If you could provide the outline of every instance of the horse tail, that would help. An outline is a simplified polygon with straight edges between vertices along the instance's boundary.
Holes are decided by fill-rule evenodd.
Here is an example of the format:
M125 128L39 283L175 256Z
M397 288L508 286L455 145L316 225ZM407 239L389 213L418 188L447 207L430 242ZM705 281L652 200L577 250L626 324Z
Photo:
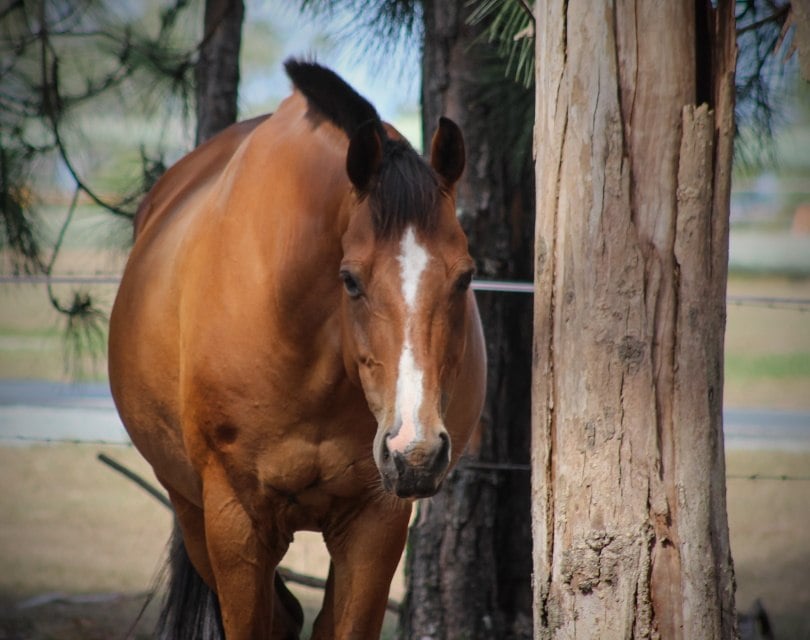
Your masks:
M178 523L175 521L169 550L168 567L169 574L168 587L156 628L155 635L156 640L225 640L218 597L202 579L190 561Z

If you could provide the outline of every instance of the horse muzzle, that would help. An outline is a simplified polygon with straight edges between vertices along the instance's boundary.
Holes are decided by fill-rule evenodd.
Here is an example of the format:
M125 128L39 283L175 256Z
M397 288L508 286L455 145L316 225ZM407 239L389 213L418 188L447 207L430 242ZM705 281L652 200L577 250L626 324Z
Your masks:
M423 498L433 496L439 489L449 466L450 456L450 441L448 433L442 429L431 441L421 441L413 442L401 450L390 448L389 443L390 436L383 438L380 471L385 489L402 498Z

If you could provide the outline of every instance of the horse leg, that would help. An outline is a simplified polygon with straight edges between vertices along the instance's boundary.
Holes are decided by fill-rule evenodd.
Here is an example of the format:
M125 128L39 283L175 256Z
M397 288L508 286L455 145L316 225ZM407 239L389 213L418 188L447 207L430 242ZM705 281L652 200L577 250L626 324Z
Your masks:
M341 518L323 532L332 560L332 568L325 598L327 604L331 603L331 613L319 618L312 639L337 638L363 640L379 637L385 612L390 584L404 547L411 504L400 502L392 503L386 500L371 500L347 518Z
M155 638L224 638L218 604L213 588L213 577L205 546L202 510L165 483L174 508L175 517L169 557L169 578L161 612L155 630Z
M330 561L329 570L321 609L314 622L311 640L323 640L334 637L334 563Z
M204 519L202 509L165 484L181 530L186 551L192 564L203 580L211 589L215 589L215 582L208 556L206 544Z
M215 582L226 636L229 640L286 640L298 637L298 630L286 627L290 617L283 615L273 616L274 605L278 598L274 585L275 568L286 550L286 544L267 545L264 535L260 540L249 516L236 496L223 470L215 463L209 463L203 478L203 494L206 544Z

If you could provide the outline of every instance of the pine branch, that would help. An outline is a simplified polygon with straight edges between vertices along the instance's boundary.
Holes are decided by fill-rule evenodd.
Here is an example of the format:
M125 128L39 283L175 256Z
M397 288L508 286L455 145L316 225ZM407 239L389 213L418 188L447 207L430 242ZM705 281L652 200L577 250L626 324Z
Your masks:
M73 218L81 190L76 188L68 208L68 212L61 226L56 239L52 248L51 256L47 264L44 265L42 271L47 276L51 275L65 237L68 228ZM53 308L63 315L70 315L71 309L62 305L53 290L52 284L49 280L47 284L47 291L49 299Z
M40 5L42 11L40 33L41 50L40 65L43 116L49 123L55 145L64 164L77 186L77 191L84 191L96 204L117 215L132 218L134 214L123 210L99 197L80 176L70 158L60 132L59 114L63 111L63 104L59 90L59 56L52 46L44 14L44 3ZM48 66L49 58L51 63L49 72Z
M531 8L525 0L517 0L517 1L528 15L533 23L537 22L536 21L534 14Z
M172 33L188 0L177 0L162 17L159 31L153 38L127 23L122 28L106 22L108 0L65 0L61 2L12 0L0 9L3 20L0 42L0 169L1 241L10 249L8 253L16 272L18 258L26 272L40 272L48 278L46 294L52 307L65 317L65 364L77 375L90 357L94 360L104 352L106 318L89 292L75 291L62 293L50 279L76 215L79 199L83 194L112 214L129 218L134 214L128 209L166 168L161 158L151 159L141 147L142 187L113 202L99 194L74 160L76 151L65 136L69 114L101 97L124 91L136 82L143 82L144 72L154 77L150 91L167 80L172 93L181 92L187 97L191 70L198 55L200 43L178 49ZM74 184L72 197L55 238L46 245L47 258L38 240L31 203L35 196L28 180L31 164L44 154L50 154L64 167Z
M768 16L741 27L738 28L736 32L738 37L743 34L747 33L751 31L755 31L770 23L774 23L783 24L787 18L791 10L791 5L787 4Z

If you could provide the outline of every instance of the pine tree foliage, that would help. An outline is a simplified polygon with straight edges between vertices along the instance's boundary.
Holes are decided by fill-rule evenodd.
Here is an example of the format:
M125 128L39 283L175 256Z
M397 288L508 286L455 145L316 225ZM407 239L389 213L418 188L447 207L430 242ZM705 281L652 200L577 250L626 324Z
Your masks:
M334 18L339 11L352 18L346 35L357 38L361 38L366 47L386 51L393 51L406 40L413 41L422 34L422 7L421 0L298 0L301 12Z
M23 168L50 153L55 153L82 192L114 214L132 217L137 194L104 199L84 177L76 159L82 153L67 143L83 107L91 104L97 112L119 108L138 109L155 116L166 96L178 96L185 105L192 95L190 74L194 63L195 43L178 44L175 34L179 16L186 8L187 0L177 0L161 13L156 34L150 35L140 16L124 16L115 8L120 4L106 0L41 0L32 4L17 0L2 14L0 42L3 63L0 69L0 146L4 153L3 195L27 192L26 180L31 174ZM144 173L140 191L155 179L160 162L147 156L143 150ZM30 206L32 200L17 203Z
M167 123L167 105L187 111L192 94L192 74L197 52L198 34L188 32L189 20L183 18L193 10L188 0L172 0L161 9L152 2L137 6L108 0L11 0L0 12L0 254L4 272L51 275L78 204L82 200L95 203L113 215L131 218L142 196L164 171L163 148L140 146L141 169L113 190L94 185L92 153L99 145L92 142L97 119L134 110ZM83 361L82 354L103 352L104 316L89 291L74 291L61 298L49 283L47 296L55 309L66 317L65 347L68 366ZM65 177L73 194L55 239L42 231L40 208L50 186L40 176L46 171Z
M489 42L496 46L499 55L505 62L504 73L527 88L533 87L535 55L534 48L534 18L532 10L525 0L481 0L473 4L473 9L469 21L474 24L483 23L487 24L486 32Z
M737 38L739 50L736 77L736 101L735 118L737 131L736 135L735 160L746 168L755 168L758 158L765 157L769 164L774 164L772 140L775 125L784 115L784 107L788 102L785 98L790 90L787 81L788 72L793 68L790 42L794 34L789 21L792 9L791 3L777 0L737 0L736 5Z

